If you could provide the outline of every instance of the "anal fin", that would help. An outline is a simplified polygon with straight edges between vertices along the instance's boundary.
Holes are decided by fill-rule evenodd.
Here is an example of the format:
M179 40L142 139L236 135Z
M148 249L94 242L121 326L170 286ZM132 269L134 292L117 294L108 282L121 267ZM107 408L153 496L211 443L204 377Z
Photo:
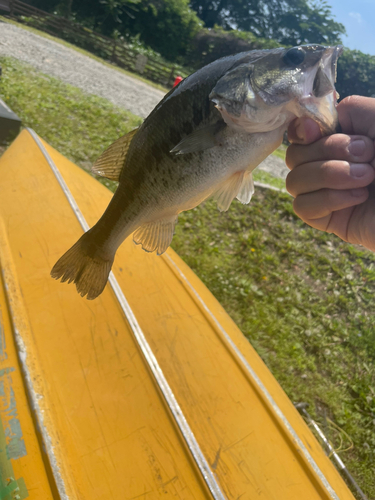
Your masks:
M174 218L160 220L142 225L133 233L133 241L137 244L141 244L143 249L148 252L152 252L156 251L158 256L159 255L163 254L169 246L173 237L175 224L177 220L177 216L172 217Z

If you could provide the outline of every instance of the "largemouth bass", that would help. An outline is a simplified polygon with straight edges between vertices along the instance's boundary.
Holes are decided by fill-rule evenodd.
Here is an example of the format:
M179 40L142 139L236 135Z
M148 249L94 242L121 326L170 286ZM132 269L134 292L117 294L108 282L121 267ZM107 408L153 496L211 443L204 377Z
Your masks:
M102 176L119 181L119 186L104 214L94 226L87 232L58 260L51 272L53 278L76 283L77 292L91 300L103 292L118 246L133 232L133 241L147 251L163 254L171 243L177 218L180 212L194 208L209 197L215 197L219 211L226 211L234 198L245 204L250 202L254 189L252 173L256 166L281 144L284 132L293 118L305 116L313 118L320 126L324 134L334 133L337 126L335 79L337 59L342 47L325 47L318 45L306 45L289 49L256 50L222 58L195 72L170 91L155 108L139 128L120 138L103 153L93 166L93 171Z

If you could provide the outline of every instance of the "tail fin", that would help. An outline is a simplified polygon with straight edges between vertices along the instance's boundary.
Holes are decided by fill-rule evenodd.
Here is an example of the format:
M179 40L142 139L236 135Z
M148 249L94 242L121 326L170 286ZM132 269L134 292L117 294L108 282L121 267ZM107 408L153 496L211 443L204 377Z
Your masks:
M89 230L56 262L51 272L51 276L56 279L61 278L61 282L75 283L78 292L83 298L86 294L88 300L94 299L102 293L107 282L114 258L114 254L109 257L93 240L93 236Z

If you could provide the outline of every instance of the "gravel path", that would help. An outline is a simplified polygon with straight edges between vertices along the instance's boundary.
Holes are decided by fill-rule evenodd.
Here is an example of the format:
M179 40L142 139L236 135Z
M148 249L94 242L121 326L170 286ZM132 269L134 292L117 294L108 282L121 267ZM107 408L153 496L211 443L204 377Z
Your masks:
M284 161L280 158L273 155L268 156L257 168L261 170L265 171L272 175L276 177L280 177L284 180L289 172L289 170Z
M0 22L0 56L9 56L29 64L43 73L48 74L83 90L88 93L104 97L116 105L122 107L143 118L147 116L162 98L165 93L123 73L63 45L13 25ZM257 167L270 173L275 176L285 178L288 171L283 160L274 156L270 156Z
M123 73L63 45L13 25L0 22L0 55L12 57L27 63L42 72L48 74L85 91L105 98L113 103L130 111L135 114L145 118L162 98L165 93Z

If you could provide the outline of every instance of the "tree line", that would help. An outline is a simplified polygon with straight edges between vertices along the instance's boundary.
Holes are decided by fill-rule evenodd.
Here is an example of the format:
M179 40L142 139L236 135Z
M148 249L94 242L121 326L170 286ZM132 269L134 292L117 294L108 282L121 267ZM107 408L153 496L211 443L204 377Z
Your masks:
M30 4L43 10L69 18L105 35L132 41L152 49L169 61L178 63L194 70L220 57L242 51L281 46L293 46L308 43L317 43L325 45L334 45L342 42L342 37L345 33L345 27L334 19L330 5L324 0L122 0L25 0ZM369 55L346 49L339 60L337 89L341 96L356 94L370 96L375 94L375 56Z

